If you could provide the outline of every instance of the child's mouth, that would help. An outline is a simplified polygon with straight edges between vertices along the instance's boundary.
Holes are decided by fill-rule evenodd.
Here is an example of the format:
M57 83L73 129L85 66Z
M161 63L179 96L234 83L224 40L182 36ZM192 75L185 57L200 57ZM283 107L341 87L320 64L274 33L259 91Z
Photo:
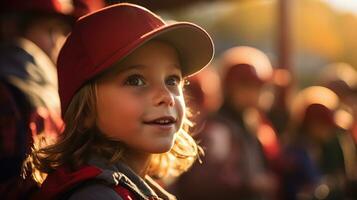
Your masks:
M162 117L152 120L148 121L144 121L144 124L149 125L156 126L162 129L170 129L174 127L176 122L176 119L174 117L170 116L164 116L166 117Z

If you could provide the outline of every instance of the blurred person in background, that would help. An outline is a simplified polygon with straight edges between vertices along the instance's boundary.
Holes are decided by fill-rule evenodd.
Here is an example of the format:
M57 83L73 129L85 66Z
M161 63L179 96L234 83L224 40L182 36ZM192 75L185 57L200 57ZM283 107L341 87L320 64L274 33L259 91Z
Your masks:
M271 125L260 107L259 103L263 88L267 83L272 73L272 68L269 60L265 54L259 50L251 47L236 47L226 51L222 56L221 65L223 73L222 78L223 95L224 95L223 105L217 113L207 119L204 128L197 137L205 151L205 156L202 157L202 164L196 164L190 171L177 181L175 188L178 198L187 199L243 199L247 200L252 199L276 199L276 195L278 183L272 169L273 161L276 160L279 154L279 143L274 129Z
M345 177L345 168L344 157L342 149L338 139L339 133L334 119L339 103L338 97L334 92L327 88L319 86L313 86L300 91L295 97L291 107L291 114L290 141L287 142L282 159L285 165L283 169L283 173L284 199L345 199L343 193Z
M356 150L357 134L357 104L355 90L357 87L357 71L350 64L339 62L337 63L331 63L324 68L319 79L319 83L335 92L339 98L341 102L337 110L334 118L338 129L338 140L343 152L347 182L346 188L349 196L353 199L357 199L357 193L355 192L357 188L357 154Z
M278 140L277 133L269 120L266 116L266 112L269 108L273 101L274 97L270 90L271 79L273 78L273 69L269 59L265 54L265 53L255 48L246 46L231 48L225 52L222 57L222 64L223 82L225 101L222 109L228 116L235 117L240 127L247 133L249 133L248 137L252 136L256 138L263 149L264 158L272 168L280 154L280 145Z
M75 19L79 16L103 7L105 2L97 0L93 1L79 0L69 1L47 0L31 0L27 1L13 0L1 1L1 35L0 58L0 159L1 163L0 170L0 196L4 199L23 199L37 187L32 180L22 180L21 175L21 169L25 158L33 144L37 146L54 140L61 131L63 126L60 114L60 104L58 94L56 69L55 64L59 50Z

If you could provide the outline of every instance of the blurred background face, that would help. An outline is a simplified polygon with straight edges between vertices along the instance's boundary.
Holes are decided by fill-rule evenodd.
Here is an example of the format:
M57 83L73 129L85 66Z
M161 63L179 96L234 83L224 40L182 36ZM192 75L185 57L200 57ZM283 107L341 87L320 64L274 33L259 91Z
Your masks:
M181 128L184 115L185 106L182 91L183 84L178 56L174 48L164 43L155 41L151 41L138 49L117 66L113 73L109 73L100 79L97 86L97 119L96 124L103 134L114 140L120 141L127 145L130 149L141 152L152 153L162 153L170 150L173 144L175 133Z
M231 84L227 87L229 88L228 95L228 100L232 106L237 110L235 111L240 111L247 108L256 108L258 107L259 99L261 92L262 88L262 84L253 81L251 82L235 82Z
M316 141L324 143L324 142L328 142L334 135L335 131L334 127L330 124L318 119L314 121L311 121L307 126L307 130L309 135Z
M245 63L256 61L259 57L255 60L251 57L247 58L244 54L252 54L252 51L256 53L259 52L258 55L265 56L263 53L255 49L248 47L238 47L228 50L223 56L223 62L229 63L233 63L237 62L236 64L224 65L223 64L223 68L227 68L224 75L223 79L223 83L225 87L225 92L227 100L237 111L241 111L247 108L259 108L259 99L261 95L263 86L267 84L266 80L270 73L265 73L264 76L259 74L259 69L262 71L266 70L270 72L271 67L268 59L260 59L263 61L267 61L260 65L255 65L247 64Z

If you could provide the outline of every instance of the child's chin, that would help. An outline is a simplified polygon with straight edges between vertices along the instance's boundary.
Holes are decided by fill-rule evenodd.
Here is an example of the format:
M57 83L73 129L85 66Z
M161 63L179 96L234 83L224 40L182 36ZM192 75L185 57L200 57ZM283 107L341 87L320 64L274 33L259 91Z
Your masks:
M167 144L159 145L152 149L151 148L151 153L154 154L166 153L166 152L170 151L173 146L173 142L169 144Z

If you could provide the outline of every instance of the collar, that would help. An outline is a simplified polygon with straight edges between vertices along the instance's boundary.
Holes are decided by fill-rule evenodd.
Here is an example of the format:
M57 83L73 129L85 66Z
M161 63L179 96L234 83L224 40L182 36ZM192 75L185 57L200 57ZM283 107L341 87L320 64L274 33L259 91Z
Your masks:
M98 179L103 180L107 183L111 185L123 185L129 189L142 199L154 199L175 200L176 198L171 194L166 191L150 177L146 175L144 179L143 179L132 170L129 166L122 162L118 162L114 164L110 165L103 159L98 157L92 157L88 162L89 165L93 165L103 170L101 174L97 176Z

